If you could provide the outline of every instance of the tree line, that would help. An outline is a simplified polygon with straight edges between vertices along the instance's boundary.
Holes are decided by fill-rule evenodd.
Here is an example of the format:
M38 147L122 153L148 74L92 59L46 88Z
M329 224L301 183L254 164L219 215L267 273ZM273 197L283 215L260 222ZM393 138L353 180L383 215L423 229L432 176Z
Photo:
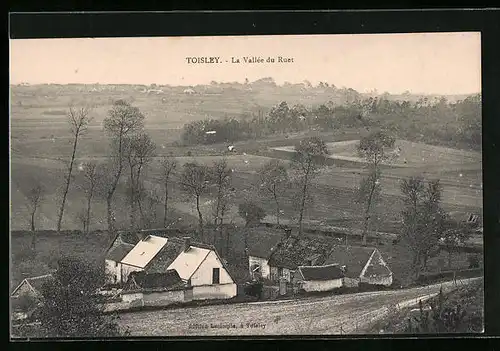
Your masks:
M108 231L116 231L115 214L116 210L115 197L119 184L124 184L128 209L118 209L128 211L130 229L149 228L157 223L156 205L163 204L163 227L169 228L169 189L175 184L192 200L198 216L198 239L206 242L205 229L209 224L228 246L229 238L223 238L223 228L230 207L240 195L233 185L233 172L224 156L210 165L199 164L195 161L186 163L181 168L174 156L163 156L160 162L160 182L164 194L159 194L145 185L151 170L153 157L157 156L155 143L144 129L144 116L138 108L123 100L118 100L112 106L104 120L103 129L108 136L110 145L107 160L103 163L88 162L80 165L84 181L79 186L84 189L86 206L81 213L83 232L90 232L93 200L98 193L106 199L106 215ZM324 141L317 136L301 140L295 147L295 152L290 166L279 160L271 160L257 171L259 175L258 193L262 199L273 204L276 221L280 226L283 200L289 200L292 192L297 214L298 234L302 236L305 210L312 205L313 195L311 188L313 180L325 166L329 151ZM440 204L442 188L438 180L426 182L422 177L404 179L401 186L404 208L401 214L403 221L402 237L414 253L414 266L426 267L428 258L434 254L439 240L451 247L466 239L461 228L446 228L447 216ZM366 161L366 171L358 186L355 200L361 210L362 243L366 244L368 235L377 220L376 210L381 198L382 165L398 155L394 153L395 137L388 132L376 131L362 138L357 146L358 155ZM68 113L70 129L73 136L73 148L69 160L58 213L57 230L61 230L67 195L71 188L78 143L92 119L92 109L87 107L76 109L71 107ZM244 201L239 205L238 212L248 226L261 221L267 213L258 205L250 201ZM43 198L43 187L36 183L27 195L31 205L31 228L33 232L33 246L35 249L35 215ZM207 197L212 199L211 219L205 218L200 201Z
M296 132L311 129L327 131L348 127L360 127L367 126L388 128L401 138L418 139L424 137L422 141L431 142L459 143L476 150L481 150L481 95L478 94L456 102L448 102L445 97L438 100L430 100L426 98L421 98L414 102L390 100L383 96L363 99L356 97L351 101L341 104L335 104L331 102L314 107L308 108L300 104L290 106L284 101L273 107L267 114L259 113L258 115L246 116L239 118L209 119L187 123L183 128L182 140L185 145L222 143L257 138L267 135L278 133ZM453 130L443 131L443 121L457 121L457 126Z

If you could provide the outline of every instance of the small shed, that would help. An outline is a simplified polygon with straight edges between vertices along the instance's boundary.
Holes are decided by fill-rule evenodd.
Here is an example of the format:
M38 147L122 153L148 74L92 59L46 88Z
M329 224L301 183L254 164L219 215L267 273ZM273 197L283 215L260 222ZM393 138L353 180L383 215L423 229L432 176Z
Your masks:
M313 266L301 266L297 269L299 274L296 277L297 282L301 287L301 288L307 292L311 292L330 291L343 286L344 273L341 267L337 264L329 264L331 265Z
M23 295L27 295L31 297L37 298L41 298L41 289L44 284L49 281L53 279L52 273L40 276L34 277L24 279L13 291L10 297L17 298Z

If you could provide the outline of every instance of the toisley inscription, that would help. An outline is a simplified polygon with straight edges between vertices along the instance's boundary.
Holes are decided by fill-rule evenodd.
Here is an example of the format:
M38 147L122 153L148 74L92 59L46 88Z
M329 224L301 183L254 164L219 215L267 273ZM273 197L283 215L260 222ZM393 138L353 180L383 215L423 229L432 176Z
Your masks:
M254 56L232 57L229 59L225 59L221 57L217 56L205 56L203 57L186 57L185 59L187 64L218 64L222 63L239 64L248 64L279 63L294 63L294 57L289 57L280 56L272 57L270 56L266 58L259 56Z

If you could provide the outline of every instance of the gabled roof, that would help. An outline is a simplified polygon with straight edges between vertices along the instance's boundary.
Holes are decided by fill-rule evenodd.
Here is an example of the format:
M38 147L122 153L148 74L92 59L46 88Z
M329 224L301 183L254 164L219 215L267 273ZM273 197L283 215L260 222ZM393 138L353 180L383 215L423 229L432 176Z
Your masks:
M185 280L191 279L190 278L209 254L211 250L209 249L193 246L191 246L189 250L181 252L173 262L169 265L168 269L175 269L178 273L181 278Z
M242 237L247 236L248 254L251 256L263 258L269 258L272 252L274 247L280 242L283 237L284 233L283 229L276 229L261 226L257 227L251 227L242 229Z
M32 289L34 293L38 294L39 293L42 286L47 282L53 279L52 273L40 276L34 277L24 279L17 287L13 290L12 295L15 295L18 290L24 285L26 284Z
M168 238L167 242L154 258L148 263L145 269L148 273L154 273L156 272L161 273L166 271L167 269L182 251L184 247L184 243L183 239L174 237L172 238Z
M326 281L335 279L339 279L344 277L344 273L338 264L330 264L332 265L314 266L299 266L299 272L303 280L308 281Z
M135 246L121 261L122 264L130 265L135 267L144 268L156 255L163 247L167 242L167 238L150 235L139 241Z
M134 245L125 243L120 243L114 247L107 253L106 258L108 260L114 261L115 262L120 262L134 247Z
M392 274L392 272L386 264L383 259L379 251L375 249L366 267L364 274L365 277L369 278L373 277L388 276Z
M225 261L221 258L216 249L213 245L195 242L192 241L187 251L182 250L172 263L169 265L168 269L175 269L183 280L189 280L209 254L213 251L232 280L235 281ZM184 246L182 246L183 250Z
M345 276L351 278L358 278L361 274L364 267L366 266L374 251L379 251L375 248L371 247L363 247L339 245L332 250L326 259L325 264L338 264L341 266L346 266Z
M295 236L291 236L285 240L278 243L270 256L269 261L270 266L287 268L290 269L296 269L300 266L308 265L308 260L315 261L312 265L319 265L323 264L329 253L336 243L333 239L324 238L324 239L304 237L300 238Z
M150 273L143 271L131 272L129 280L125 289L125 291L148 290L170 290L181 289L184 287L184 283L177 272L178 271L172 270L167 270L166 272L160 273Z

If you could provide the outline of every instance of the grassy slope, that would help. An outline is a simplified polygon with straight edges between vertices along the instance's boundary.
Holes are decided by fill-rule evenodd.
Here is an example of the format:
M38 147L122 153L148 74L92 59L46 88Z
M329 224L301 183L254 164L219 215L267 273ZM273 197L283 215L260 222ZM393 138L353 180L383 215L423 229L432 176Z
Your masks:
M445 307L453 307L459 304L465 309L466 313L464 321L456 332L459 333L477 333L483 331L477 325L472 323L470 319L479 317L480 322L484 324L484 280L480 279L466 286L460 287L449 293L445 294ZM411 311L416 307L404 309L400 311L396 311L379 321L368 326L365 331L368 334L381 333L394 334L405 333L405 328L408 324L408 319L414 316L420 316L418 311ZM438 298L434 298L429 301L436 301ZM424 306L428 306L428 303L424 303Z

